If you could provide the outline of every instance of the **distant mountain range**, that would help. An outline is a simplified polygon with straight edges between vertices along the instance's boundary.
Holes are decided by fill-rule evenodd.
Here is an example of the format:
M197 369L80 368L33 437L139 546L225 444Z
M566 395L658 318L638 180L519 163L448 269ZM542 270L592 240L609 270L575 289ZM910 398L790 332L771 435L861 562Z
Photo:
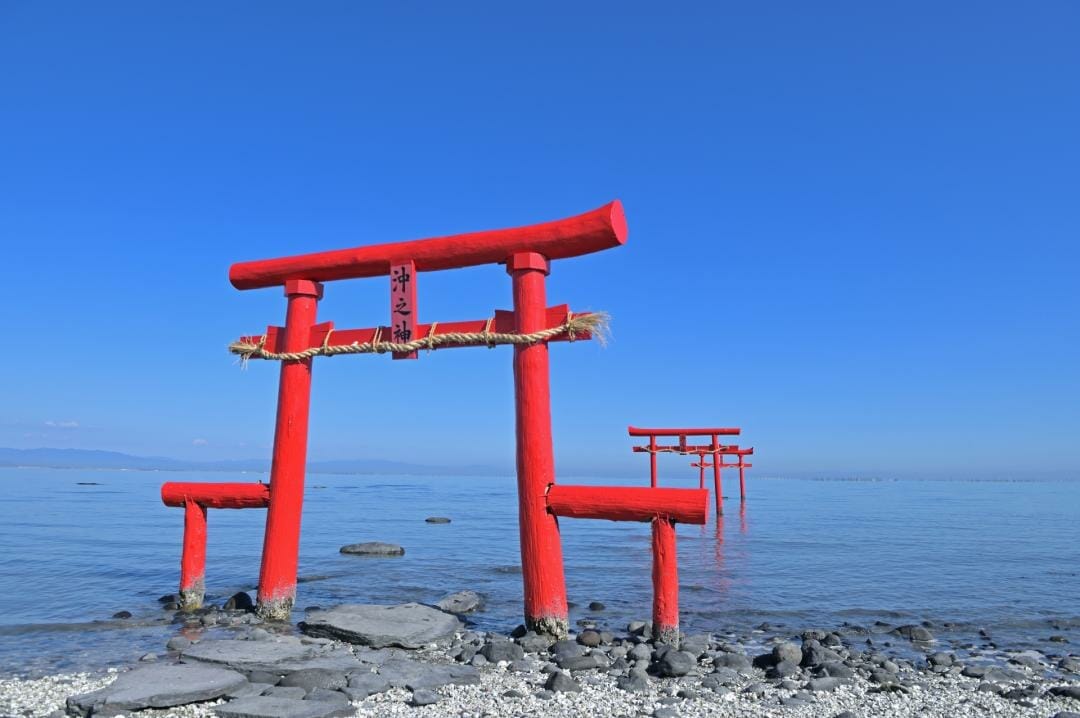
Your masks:
M119 452L97 450L44 448L34 449L0 448L0 467L24 467L110 469L148 471L201 471L269 473L270 459L191 461L160 457L135 456ZM491 466L435 466L375 459L309 461L308 471L312 473L345 474L420 475L502 475L510 473Z

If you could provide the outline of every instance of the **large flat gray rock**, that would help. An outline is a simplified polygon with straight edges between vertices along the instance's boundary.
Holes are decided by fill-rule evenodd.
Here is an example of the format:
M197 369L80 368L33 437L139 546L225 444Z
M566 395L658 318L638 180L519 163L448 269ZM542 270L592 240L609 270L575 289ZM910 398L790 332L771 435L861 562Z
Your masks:
M378 668L378 677L386 682L392 688L406 687L412 690L423 689L432 689L447 685L473 685L481 683L479 671L473 666L453 664L433 664L407 659L391 659Z
M222 718L333 718L356 715L356 710L351 705L325 701L268 697L264 696L237 700L214 708L215 713Z
M311 658L316 652L315 647L302 644L298 639L287 639L263 641L224 639L202 641L191 646L182 653L180 659L185 664L201 663L225 666L243 671L260 670L274 671L279 669L282 663L287 662L299 669L303 660Z
M429 643L450 637L463 626L461 622L455 617L437 609L415 603L394 606L382 605L344 605L323 611L314 612L298 626L308 635L332 638L377 648L393 646L414 649Z
M92 709L93 715L110 715L149 708L165 708L216 699L248 683L243 675L230 669L207 665L161 664L141 666L122 674L109 686L94 693L71 697L68 702L69 712L84 715Z

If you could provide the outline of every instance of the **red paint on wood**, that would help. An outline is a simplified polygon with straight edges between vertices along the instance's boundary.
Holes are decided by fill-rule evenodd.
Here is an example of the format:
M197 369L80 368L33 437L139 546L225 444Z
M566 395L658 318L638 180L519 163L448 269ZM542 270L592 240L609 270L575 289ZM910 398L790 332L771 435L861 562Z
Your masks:
M270 481L273 499L268 510L261 564L258 598L261 612L268 618L287 619L295 594L307 444L311 375L311 359L297 361L285 361L281 363L277 411ZM306 348L316 316L318 299L321 295L321 286L313 282L291 282L286 286L287 312L284 339L284 350L295 351Z
M719 449L718 434L713 434L711 444L711 452L714 458L713 462L714 480L714 489L716 512L717 516L721 515L723 511L722 474L722 459L719 454Z
M741 429L737 428L644 428L629 426L628 430L629 436L681 437L721 435L736 435L740 434Z
M655 488L658 484L658 473L656 449L657 447L655 436L650 436L649 450L650 456L650 486Z
M654 636L666 642L678 644L679 606L678 568L675 530L672 521L659 518L652 521L652 538L653 560L652 574L653 584L653 616Z
M167 482L160 487L164 505L175 507L183 507L188 500L206 508L225 509L264 508L269 504L270 493L267 485L259 483L215 483Z
M647 445L633 446L631 450L635 453L646 453L650 452L663 453L675 453L684 455L706 453L710 455L713 451L711 444L707 445L701 445L687 444L682 446L676 445L651 444ZM737 447L730 445L721 445L719 453L727 455L735 455L734 451Z
M519 523L526 625L548 633L565 633L569 622L560 534L556 517L547 511L546 494L548 487L555 482L551 423L548 346L541 344L514 347L515 414L517 443L516 460L519 507ZM545 290L546 270L535 266L543 257L513 257L507 267L512 279L515 321L514 331L528 333L544 328L547 319Z
M182 595L186 592L196 592L201 598L205 575L205 569L207 534L206 507L190 498L180 504L185 508L183 543L181 562L180 590Z
M552 485L547 494L547 506L554 515L563 517L647 522L659 517L690 524L702 524L706 522L708 491L700 489Z
M416 338L417 308L416 269L413 261L392 264L390 271L391 297L391 331L388 338L395 342L409 342ZM417 351L411 352L396 352L392 354L392 359L417 359Z
M348 329L335 329L331 321L312 327L305 348L322 347L328 333L331 341L325 343L330 347L368 343L375 337L376 328ZM454 322L440 322L435 325L437 335L449 333L480 333L490 326L490 331L494 333L511 333L515 331L514 312L496 309L494 320L473 320ZM555 328L565 324L570 313L566 304L546 308L544 324L539 329ZM284 328L271 326L267 328L265 347L268 352L285 352ZM591 340L592 332L578 330L571 339L566 332L553 336L547 341L568 341ZM429 336L433 324L416 324L414 336L421 339ZM263 335L249 335L240 337L239 341L257 345L263 340ZM392 336L392 327L381 326L377 328L382 341L390 340ZM471 344L445 345L442 349L470 346L487 346L482 340ZM573 316L584 317L592 313L584 312Z
M535 225L403 242L374 245L273 259L236 263L230 269L230 280L234 287L242 290L279 285L291 278L324 281L387 275L393 263L408 259L414 262L417 271L432 271L503 262L515 253L537 253L549 260L573 257L619 246L626 241L627 228L621 202L615 201L602 207L578 216Z

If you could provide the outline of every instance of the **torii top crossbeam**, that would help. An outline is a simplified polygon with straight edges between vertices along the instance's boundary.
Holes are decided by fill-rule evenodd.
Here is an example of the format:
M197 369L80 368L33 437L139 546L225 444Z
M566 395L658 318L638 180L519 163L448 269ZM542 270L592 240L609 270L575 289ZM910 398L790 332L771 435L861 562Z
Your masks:
M595 210L574 217L527 226L392 243L380 244L287 257L236 263L230 269L229 278L235 288L244 290L283 285L286 281L299 279L319 282L389 275L392 264L405 260L413 262L417 271L434 271L505 262L516 253L527 252L540 254L549 260L569 258L620 246L625 243L628 231L622 205L616 200Z

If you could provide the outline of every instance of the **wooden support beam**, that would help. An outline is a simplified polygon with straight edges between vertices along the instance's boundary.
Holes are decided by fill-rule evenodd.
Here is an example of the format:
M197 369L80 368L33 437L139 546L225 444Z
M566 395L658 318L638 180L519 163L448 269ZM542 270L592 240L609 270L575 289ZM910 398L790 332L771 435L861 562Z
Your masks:
M161 496L164 504L173 507L183 507L187 501L192 501L206 508L225 509L264 508L269 505L270 495L269 486L261 483L209 483L187 482L167 482L161 486Z
M269 487L260 483L215 483L167 482L161 486L162 502L168 506L185 508L179 594L181 610L191 611L201 608L204 599L207 532L207 508L226 509L261 508L269 505Z
M564 517L647 522L659 517L690 524L705 524L709 491L702 489L556 485L551 485L547 493L547 508L556 516Z

